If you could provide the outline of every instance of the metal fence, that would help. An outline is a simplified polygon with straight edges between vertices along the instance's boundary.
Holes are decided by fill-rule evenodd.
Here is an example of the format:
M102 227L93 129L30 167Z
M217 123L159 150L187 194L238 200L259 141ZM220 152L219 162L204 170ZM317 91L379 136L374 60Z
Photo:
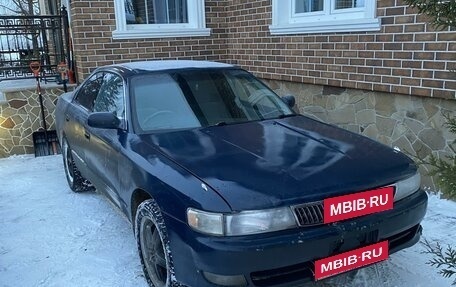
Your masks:
M65 7L62 7L60 15L54 16L0 16L0 81L14 79L34 78L29 66L32 61L37 61L41 63L41 77L47 80L53 80L58 76L57 67L58 64L64 62L69 66L73 67L71 56L71 43L69 42L68 17Z

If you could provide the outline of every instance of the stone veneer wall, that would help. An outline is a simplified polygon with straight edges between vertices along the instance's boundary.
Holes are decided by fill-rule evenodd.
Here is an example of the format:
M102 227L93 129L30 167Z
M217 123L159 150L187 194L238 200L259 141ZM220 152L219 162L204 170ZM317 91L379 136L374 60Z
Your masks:
M265 80L267 84L281 96L291 94L295 96L297 101L297 107L300 113L327 123L333 124L354 132L359 133L379 141L389 146L397 147L407 154L423 159L432 153L440 156L444 156L450 153L449 144L455 140L455 135L449 132L444 126L445 120L442 114L456 115L456 101L435 98L410 96L404 95L314 85L272 80ZM432 178L426 176L427 168L421 166L421 173L423 177L423 186L428 187L435 190L435 186Z
M41 112L40 108L38 95L35 89L31 88L29 89L4 92L4 98L0 103L0 158L18 154L33 154L34 152L32 133L42 128ZM58 87L42 88L43 102L48 130L55 129L54 120L54 114L57 97L63 93L63 89Z

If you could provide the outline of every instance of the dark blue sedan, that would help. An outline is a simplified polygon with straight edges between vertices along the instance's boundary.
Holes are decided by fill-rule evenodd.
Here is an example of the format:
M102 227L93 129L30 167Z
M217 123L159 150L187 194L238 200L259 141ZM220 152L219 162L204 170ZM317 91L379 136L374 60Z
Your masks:
M253 75L237 67L220 63L193 61L151 61L115 65L98 68L74 92L61 95L57 106L56 121L68 183L74 192L96 189L104 194L125 213L132 223L145 276L150 286L294 286L306 281L321 279L383 260L393 253L417 243L422 230L420 223L426 213L427 195L420 187L420 176L414 163L400 152L362 136L309 118L293 112L294 98L290 96L280 98Z

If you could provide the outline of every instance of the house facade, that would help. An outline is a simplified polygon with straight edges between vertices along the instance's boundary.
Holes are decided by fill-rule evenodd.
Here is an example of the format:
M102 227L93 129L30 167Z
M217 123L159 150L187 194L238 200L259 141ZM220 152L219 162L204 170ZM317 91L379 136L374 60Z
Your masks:
M265 79L403 94L448 99L455 99L456 86L454 76L449 70L456 68L456 32L451 30L437 31L426 23L426 18L400 0L363 1L359 0L263 0L251 1L229 0L176 0L164 1L142 0L115 0L91 1L73 0L70 7L72 18L74 50L79 68L79 75L82 79L96 66L126 61L178 58L211 60L229 62L243 67ZM174 19L168 15L159 16L171 12L175 12ZM178 9L186 17L175 14ZM161 19L153 19L154 13Z
M218 61L237 65L257 75L280 95L292 94L297 97L297 109L302 113L365 135L423 158L432 153L442 156L450 152L449 145L454 139L444 126L444 114L454 115L456 108L456 74L450 70L456 70L456 31L452 29L437 30L427 23L426 17L420 15L401 0L256 0L252 1L228 0L66 0L69 6L73 49L79 83L98 66L139 60L188 59ZM433 186L429 178L425 185Z

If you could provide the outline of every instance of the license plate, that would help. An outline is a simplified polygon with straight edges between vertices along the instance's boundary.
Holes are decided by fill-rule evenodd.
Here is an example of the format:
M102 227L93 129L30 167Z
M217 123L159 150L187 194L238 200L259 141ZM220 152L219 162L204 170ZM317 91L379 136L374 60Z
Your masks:
M385 260L389 257L389 248L388 241L384 241L379 243L371 245L343 253L333 256L318 260L315 263L315 268L314 272L315 276L315 280L319 280L333 276L347 271L365 266Z
M376 213L392 209L393 207L394 195L394 187L389 186L382 188L341 196L330 198L324 200L324 223L329 223L344 220L369 214Z

